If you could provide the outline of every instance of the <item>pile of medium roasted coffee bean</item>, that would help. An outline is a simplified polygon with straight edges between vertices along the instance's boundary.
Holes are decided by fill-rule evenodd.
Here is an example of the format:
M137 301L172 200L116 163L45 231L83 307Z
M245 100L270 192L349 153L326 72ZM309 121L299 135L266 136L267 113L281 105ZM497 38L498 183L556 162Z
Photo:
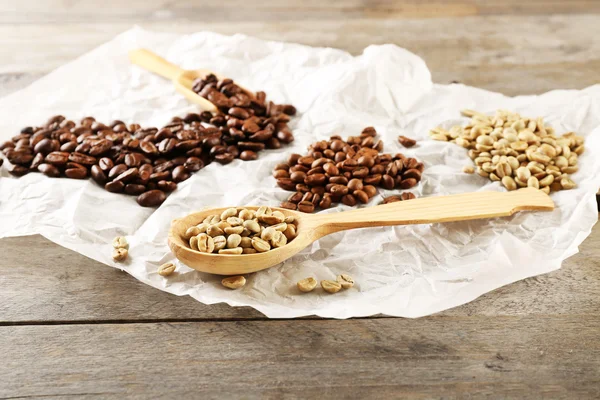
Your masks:
M440 127L430 130L431 137L435 140L452 142L467 149L469 157L475 162L477 174L493 181L500 181L505 188L512 190L524 187L532 187L543 191L548 194L552 191L573 189L576 185L571 179L569 175L578 171L578 156L584 152L584 138L571 132L559 137L555 135L554 128L545 125L542 118L527 118L515 113L499 109L494 117L472 110L463 110L462 114L472 119L466 126L454 126L448 131ZM470 165L462 169L466 173L472 173L476 170Z
M291 216L286 217L281 211L274 211L269 207L261 206L256 211L244 208L230 208L224 211L219 215L209 215L201 223L186 230L185 237L189 242L191 249L206 253L215 253L232 255L262 253L285 245L296 237L296 231L295 218Z
M380 154L383 148L382 140L375 140L376 132L374 128L368 127L363 130L360 136L348 137L345 142L338 136L333 136L327 141L319 141L309 146L308 155L291 154L287 163L278 164L272 172L279 186L283 189L296 192L280 205L284 208L306 212L314 212L316 208L326 209L339 202L349 206L354 206L359 202L364 204L377 194L377 186L390 190L395 188L408 189L415 187L420 180L425 165L414 158L408 158L401 154ZM415 197L406 195L407 199Z
M296 109L291 105L278 105L266 100L266 92L259 91L255 95L244 91L233 80L226 78L219 81L215 75L211 74L203 78L199 78L194 82L192 87L193 91L212 102L224 115L216 117L210 122L217 126L226 126L231 137L243 142L263 143L270 148L279 148L282 143L290 143L294 138L287 124L292 116L296 114Z
M213 160L225 165L238 157L244 161L257 159L257 152L266 148L279 148L282 142L287 143L293 141L293 136L285 124L289 118L278 105L261 111L261 119L242 124L242 131L236 128L241 120L229 115L213 115L209 112L188 114L183 118L176 117L163 128L143 128L138 124L126 124L119 120L107 125L98 122L92 117L86 117L78 124L59 115L52 117L43 127L26 127L10 141L1 144L0 148L10 163L7 168L12 175L21 176L33 171L38 171L50 177L64 176L75 179L83 179L89 176L110 192L136 195L140 206L153 207L160 205L166 198L166 194L176 189L177 183L188 179L192 173L199 170ZM291 114L295 110L286 106L283 110Z

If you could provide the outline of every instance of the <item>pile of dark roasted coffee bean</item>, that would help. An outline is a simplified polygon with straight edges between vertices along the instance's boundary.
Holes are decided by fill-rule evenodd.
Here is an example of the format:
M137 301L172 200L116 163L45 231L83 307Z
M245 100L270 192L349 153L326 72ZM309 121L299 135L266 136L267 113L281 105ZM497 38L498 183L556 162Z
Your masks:
M339 202L349 206L354 206L359 202L364 204L377 194L377 186L390 190L395 188L410 189L418 184L425 165L414 158L408 158L402 154L379 154L383 149L383 141L374 139L377 134L374 128L370 127L364 129L360 136L348 137L345 142L338 136L333 136L327 141L319 141L309 146L307 155L291 154L287 163L278 164L272 172L279 186L286 190L296 192L280 205L284 208L306 212L314 212L316 208L326 209ZM404 200L415 198L413 194L407 193L397 199Z
M255 94L247 93L230 79L218 80L215 75L211 74L203 78L199 78L193 82L192 90L210 101L225 115L224 119L216 118L219 120L211 121L214 125L220 126L225 125L232 138L244 142L248 141L264 143L269 148L279 148L282 143L290 143L293 139L293 135L287 124L292 116L296 114L296 109L291 105L278 105L266 100L265 92L260 91Z
M294 106L283 106L266 103L264 93L259 92L250 102L243 102L244 108L239 107L241 100L231 100L231 108L219 103L224 114L213 115L209 112L187 114L184 118L175 117L164 128L143 128L138 124L127 124L117 120L108 125L97 122L93 117L86 117L78 124L59 115L52 117L43 127L26 127L10 141L1 144L0 148L9 162L7 166L9 172L17 177L33 171L38 171L50 177L66 177L76 179L83 179L89 176L110 192L136 195L139 205L147 207L159 206L166 198L166 194L176 189L177 183L188 179L192 173L199 170L212 161L227 165L236 158L247 160L256 160L259 150L280 148L281 144L293 141L293 136L286 123L295 112ZM221 89L228 87L221 82Z

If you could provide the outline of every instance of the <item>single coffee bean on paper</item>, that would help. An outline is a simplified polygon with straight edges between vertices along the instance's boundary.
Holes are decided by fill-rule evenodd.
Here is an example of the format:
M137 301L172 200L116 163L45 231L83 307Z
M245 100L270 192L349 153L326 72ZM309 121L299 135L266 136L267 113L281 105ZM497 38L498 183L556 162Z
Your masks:
M532 187L543 191L548 194L554 191L573 189L577 185L569 176L578 171L578 158L585 150L583 137L571 132L566 133L560 137L556 135L554 128L545 124L542 117L534 118L523 117L517 113L498 109L494 117L472 110L463 110L462 114L472 119L466 126L454 126L448 130L438 127L430 131L431 139L454 143L468 150L468 156L474 161L476 169L470 166L462 168L465 173L477 172L480 176L499 182L509 191L525 187Z
M294 154L289 156L287 162L275 165L273 174L280 188L295 192L280 204L282 208L310 213L318 209L326 209L340 202L348 206L368 203L377 193L377 186L390 190L397 188L402 190L414 188L421 179L425 165L414 158L407 157L400 153L393 155L379 153L383 148L383 141L375 139L377 134L374 128L370 127L364 129L360 135L348 137L345 141L338 136L333 136L327 141L323 140L310 145L306 155ZM403 200L414 198L412 194L398 199Z
M276 149L293 141L294 137L287 124L296 111L292 105L277 105L267 101L264 92L259 92L252 96L241 92L233 82L217 82L213 76L208 76L206 82L196 84L206 96L217 98L222 115L191 113L182 118L176 116L166 125L161 128L143 128L137 123L130 124L117 120L107 125L97 121L92 117L85 117L78 123L59 115L54 116L41 126L24 128L9 141L0 144L0 149L8 160L8 171L15 176L21 176L37 170L49 177L65 177L73 179L85 179L90 176L96 183L112 193L121 193L136 196L138 204L145 207L157 207L167 198L166 194L175 190L178 184L190 178L191 174L200 170L212 161L227 164L238 158L244 161L255 160L262 149Z
M214 253L224 255L236 255L262 253L284 246L296 237L296 222L294 217L285 215L277 210L273 211L270 207L263 206L255 210L233 207L225 210L219 215L209 215L201 223L187 228L184 237L189 243L191 249L197 251L205 253Z

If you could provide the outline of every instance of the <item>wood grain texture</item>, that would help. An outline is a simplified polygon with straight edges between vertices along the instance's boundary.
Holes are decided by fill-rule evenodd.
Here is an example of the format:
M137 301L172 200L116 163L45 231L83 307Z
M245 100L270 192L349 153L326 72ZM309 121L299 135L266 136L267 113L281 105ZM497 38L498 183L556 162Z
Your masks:
M404 47L423 58L432 72L434 81L440 83L460 82L511 95L540 93L558 88L578 89L598 83L597 72L600 66L600 41L594 39L600 36L600 26L597 15L512 16L483 16L416 20L404 19L364 19L304 20L300 18L285 22L269 20L262 22L241 21L236 23L209 21L199 23L183 19L145 22L141 26L153 30L189 33L204 29L226 34L243 33L266 39L296 42L314 46L327 46L340 48L359 55L368 45L391 43ZM0 23L0 36L3 44L0 48L0 73L46 73L103 43L134 25L137 20L104 22L99 16L93 24L57 22L43 25L30 24L15 26Z
M247 307L231 307L221 304L207 306L187 297L179 297L159 291L140 282L123 272L104 265L56 245L39 236L25 238L9 238L0 240L0 305L0 325L43 323L67 323L137 321L231 320L265 318L257 311ZM515 283L486 294L471 303L444 312L438 315L453 316L510 316L579 315L583 320L589 316L600 315L600 259L597 252L600 247L600 225L595 225L592 233L580 247L580 253L566 260L560 270Z
M520 398L529 395L538 398L597 398L600 394L600 316L591 316L584 320L574 315L562 317L545 316L527 317L433 317L416 320L390 319L283 321L256 321L105 325L0 327L0 347L3 351L4 362L0 364L0 397L23 396L91 396L116 398L123 396L162 398L374 398ZM517 333L519 340L507 340Z

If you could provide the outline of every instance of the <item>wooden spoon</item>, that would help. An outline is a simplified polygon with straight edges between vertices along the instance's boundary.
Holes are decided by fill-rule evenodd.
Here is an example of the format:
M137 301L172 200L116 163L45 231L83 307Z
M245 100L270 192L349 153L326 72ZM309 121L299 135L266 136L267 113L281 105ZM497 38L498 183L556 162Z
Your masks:
M129 52L129 57L131 62L145 69L171 80L174 84L177 90L182 94L190 101L199 105L202 111L208 111L212 113L219 113L219 109L213 103L199 95L192 90L193 82L198 78L203 78L210 74L214 74L219 80L226 79L222 75L206 69L190 70L184 70L152 52L146 49L137 49ZM255 97L249 90L236 83L243 91L251 97Z
M508 192L480 192L415 199L344 212L325 214L309 214L272 207L287 216L294 216L297 222L297 237L284 246L262 253L239 255L229 255L202 253L191 249L184 235L187 229L202 222L208 215L219 214L227 208L207 209L173 221L168 238L169 246L176 257L185 264L199 271L222 275L233 275L251 273L274 266L291 257L323 236L336 232L350 229L396 225L425 224L507 216L519 211L552 211L555 205L548 195L536 189L525 188L516 191ZM244 207L255 210L259 207Z

